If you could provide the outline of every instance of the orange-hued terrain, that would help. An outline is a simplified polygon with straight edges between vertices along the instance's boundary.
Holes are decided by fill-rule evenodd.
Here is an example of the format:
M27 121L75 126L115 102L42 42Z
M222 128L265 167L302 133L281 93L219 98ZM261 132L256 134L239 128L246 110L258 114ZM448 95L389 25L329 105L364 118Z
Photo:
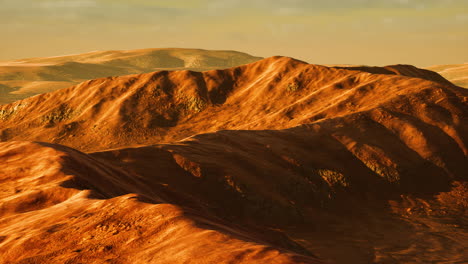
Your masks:
M189 71L163 71L90 80L71 87L17 101L0 107L0 263L391 263L464 263L468 258L468 214L468 90L454 85L436 73L407 65L380 67L329 67L311 64L285 57L273 57L228 69L199 72Z
M437 72L453 83L461 87L468 88L468 62L463 64L443 65L439 65L428 67L429 70Z
M179 70L183 69L197 71L225 68L246 64L261 59L244 53L233 51L217 51L197 49L163 48L157 49L148 49L121 51L97 51L81 54L41 58L32 58L0 62L0 104L8 103L35 95L53 91L74 85L90 79L113 76L151 72L159 70Z

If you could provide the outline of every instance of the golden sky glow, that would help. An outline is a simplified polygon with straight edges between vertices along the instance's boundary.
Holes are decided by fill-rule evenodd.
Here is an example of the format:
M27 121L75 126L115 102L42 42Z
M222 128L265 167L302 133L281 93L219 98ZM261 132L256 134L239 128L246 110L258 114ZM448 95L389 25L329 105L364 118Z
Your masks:
M425 66L439 64L468 62L468 1L464 0L190 0L186 1L166 0L156 1L134 0L0 0L0 61L28 57L54 56L98 50L176 47L237 50L260 56L284 55L319 64L359 64L378 65L404 63Z

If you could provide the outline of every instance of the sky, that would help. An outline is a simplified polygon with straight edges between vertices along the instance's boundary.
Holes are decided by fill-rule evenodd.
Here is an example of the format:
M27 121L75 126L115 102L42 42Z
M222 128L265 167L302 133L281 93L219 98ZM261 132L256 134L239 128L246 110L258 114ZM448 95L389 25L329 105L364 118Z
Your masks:
M242 51L253 55L267 57L277 55L287 56L318 64L363 64L368 65L411 64L422 67L439 64L468 63L468 0L189 0L185 1L169 0L152 1L146 0L0 0L0 60L66 55L99 50L119 50L176 47Z

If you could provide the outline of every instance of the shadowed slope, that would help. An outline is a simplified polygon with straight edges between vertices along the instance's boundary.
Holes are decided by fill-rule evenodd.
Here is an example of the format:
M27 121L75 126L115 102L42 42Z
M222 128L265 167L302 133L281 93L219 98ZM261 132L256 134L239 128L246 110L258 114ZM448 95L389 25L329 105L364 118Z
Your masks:
M306 240L319 254L332 260L341 260L341 250L351 247L368 247L373 244L335 242L338 252L318 246L338 239L330 222L350 232L339 235L355 239L362 237L362 228L350 230L352 226L368 221L380 232L391 222L393 235L407 236L414 227L387 212L386 199L398 199L400 195L427 196L442 191L448 191L453 180L466 181L466 156L453 139L429 125L410 121L410 126L391 122L381 117L390 113L380 110L342 117L285 130L249 131L224 131L201 135L177 143L93 153L88 155L57 145L13 142L2 144L1 161L3 165L4 184L12 190L4 190L1 221L10 227L2 231L5 241L2 247L6 260L22 255L27 248L32 260L40 262L55 256L60 259L86 260L118 257L124 263L138 260L178 262L189 259L195 262L208 259L219 262L235 260L241 263L276 260L280 263L309 263L312 259L282 253L270 248L264 248L265 241L301 253L305 251L272 232L260 233L244 231L231 223L270 224L285 225L286 231L304 243L304 237L312 236ZM380 248L372 256L367 253L349 260L353 253L347 253L347 261L338 263L362 263L363 258L415 258L403 252L396 256L392 249L398 241L379 241ZM463 259L463 242L450 242L450 256L428 254L424 249L418 249L410 254L426 254L426 259ZM23 236L12 220L30 223L27 237L13 244L13 237ZM36 253L43 243L56 240L74 241L67 244L49 244L50 253ZM410 243L409 247L425 245L421 237L430 237L433 230L419 230L418 245ZM69 240L70 228L80 229L84 238ZM330 237L318 239L315 229L309 226L317 226ZM310 223L300 231L290 229L292 223ZM176 205L146 205L130 197L152 203L166 202ZM88 198L116 198L106 201L95 201ZM411 126L419 132L405 134ZM231 219L229 224L213 216ZM357 216L364 213L370 215L363 219ZM433 206L426 203L425 208L435 210ZM125 193L134 193L139 196L129 196ZM340 221L343 216L347 224Z
M233 51L214 51L195 49L144 49L142 50L118 51L99 51L82 54L44 58L35 58L0 62L0 85L6 87L9 91L0 91L0 104L7 103L42 93L64 88L91 79L103 77L151 72L164 69L173 70L188 69L198 71L231 67L248 63L261 59L260 57L254 57L244 53Z
M155 204L163 202L157 194L165 195L176 203L180 203L179 197L161 189L157 192L154 187L159 185L154 178L160 176L156 174L151 177L141 178L71 149L55 145L22 142L0 143L0 179L2 183L0 215L0 262L5 263L46 263L73 262L100 263L104 260L116 263L266 263L320 263L315 258L298 255L281 248L287 248L305 253L307 252L283 236L272 231L262 232L242 228L200 211L169 204ZM152 202L154 204L143 203L141 199ZM106 198L106 200L97 200L92 197Z
M421 263L437 261L462 261L466 257L463 237L467 236L466 223L467 187L452 188L452 181L466 182L468 166L466 155L450 136L430 124L425 124L408 116L397 116L382 109L324 121L285 130L247 131L224 131L196 136L188 140L173 144L117 150L90 154L95 158L109 162L145 178L157 177L167 187L195 197L213 213L241 222L278 226L315 254L333 263L400 263L404 262ZM170 152L175 162L187 173L188 178L167 168L168 162L161 159L162 150ZM444 201L444 196L453 197Z
M451 137L439 129L406 116L393 115L394 121L382 120L381 116L393 114L381 109L375 111L343 117L285 130L241 131L221 131L214 133L199 135L176 144L168 144L93 153L93 157L107 161L144 177L155 177L155 171L169 175L159 180L175 189L203 200L217 213L235 217L261 219L271 223L286 223L302 219L308 207L328 207L335 202L342 203L347 199L387 199L404 193L428 194L449 190L452 180L467 180L468 163L464 152ZM170 154L174 160L184 171L175 173L167 164L175 164L160 157ZM408 119L404 125L401 119ZM176 177L186 174L185 178ZM409 129L415 133L408 134Z

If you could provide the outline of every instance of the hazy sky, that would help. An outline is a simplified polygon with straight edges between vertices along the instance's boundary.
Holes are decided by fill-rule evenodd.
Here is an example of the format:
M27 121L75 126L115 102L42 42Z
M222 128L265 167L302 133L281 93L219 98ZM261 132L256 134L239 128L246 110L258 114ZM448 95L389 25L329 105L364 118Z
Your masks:
M52 56L100 50L164 47L177 47L237 50L264 57L279 55L289 56L320 64L361 64L376 65L406 63L422 66L440 64L468 62L468 0L189 0L185 1L169 0L152 1L142 0L0 0L0 60L30 57Z

